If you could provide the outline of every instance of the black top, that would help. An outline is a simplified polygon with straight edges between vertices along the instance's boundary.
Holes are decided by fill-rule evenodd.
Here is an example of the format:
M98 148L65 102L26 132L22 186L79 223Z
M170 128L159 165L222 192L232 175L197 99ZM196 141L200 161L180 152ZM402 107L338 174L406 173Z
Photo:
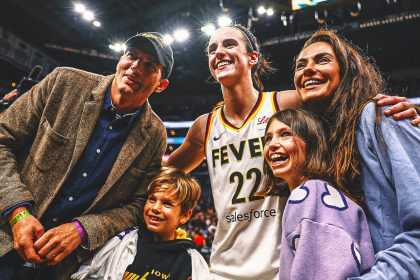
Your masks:
M139 279L155 280L159 279L160 280L187 280L191 279L192 270L191 261L191 256L188 254L187 249L196 247L193 241L186 239L178 239L155 244L153 243L152 234L143 226L139 226L138 232L137 253L133 262L126 270L123 279L136 279L135 276L139 276Z

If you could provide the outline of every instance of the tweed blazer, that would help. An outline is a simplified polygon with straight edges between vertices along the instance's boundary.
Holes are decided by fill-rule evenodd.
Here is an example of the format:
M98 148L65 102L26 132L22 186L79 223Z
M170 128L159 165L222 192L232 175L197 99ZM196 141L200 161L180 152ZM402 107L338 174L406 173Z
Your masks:
M18 203L25 201L33 201L31 212L34 216L40 219L68 177L81 155L90 138L101 110L106 91L111 84L114 76L103 76L71 68L58 67L38 84L22 96L0 116L0 213ZM137 225L142 218L142 213L147 191L147 185L160 168L162 156L166 147L166 131L161 121L152 111L148 101L141 112L137 122L129 134L105 183L88 209L79 217L74 217L81 222L87 233L89 250L94 250L104 245L108 239L125 229ZM11 229L6 220L0 217L0 257L13 249Z

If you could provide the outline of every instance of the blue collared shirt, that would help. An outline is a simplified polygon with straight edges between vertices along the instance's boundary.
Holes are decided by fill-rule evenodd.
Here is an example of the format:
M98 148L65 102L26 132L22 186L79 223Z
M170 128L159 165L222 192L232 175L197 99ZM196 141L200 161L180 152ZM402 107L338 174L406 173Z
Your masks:
M91 137L84 151L63 187L60 190L48 208L41 221L45 228L48 229L70 221L75 217L82 214L89 206L93 201L104 184L130 131L137 120L142 107L133 113L121 116L117 114L112 102L110 95L110 89L108 89L100 114Z

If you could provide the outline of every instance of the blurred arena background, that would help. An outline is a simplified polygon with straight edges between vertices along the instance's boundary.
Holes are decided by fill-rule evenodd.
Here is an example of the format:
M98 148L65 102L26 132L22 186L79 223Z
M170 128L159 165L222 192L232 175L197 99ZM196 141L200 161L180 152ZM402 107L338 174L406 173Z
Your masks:
M415 105L420 103L420 1L416 0L265 0L103 0L81 0L77 2L67 0L19 1L5 0L0 2L0 99L9 92L18 87L20 94L58 66L69 66L102 74L113 74L125 40L136 33L148 31L157 31L168 36L174 51L175 63L168 88L164 93L152 95L150 102L167 127L168 137L167 156L183 142L190 125L196 117L209 111L222 98L219 86L211 80L204 50L212 30L227 20L250 27L261 43L263 52L269 57L278 71L264 82L266 91L293 89L292 71L293 59L306 39L323 24L332 26L372 56L387 79L394 94L408 97ZM187 227L190 235L203 247L202 253L208 257L216 222L206 165L205 161L193 173L199 180L203 189L203 196L196 213ZM0 104L0 110L7 109L8 104ZM33 69L38 64L43 70L39 73L39 68Z

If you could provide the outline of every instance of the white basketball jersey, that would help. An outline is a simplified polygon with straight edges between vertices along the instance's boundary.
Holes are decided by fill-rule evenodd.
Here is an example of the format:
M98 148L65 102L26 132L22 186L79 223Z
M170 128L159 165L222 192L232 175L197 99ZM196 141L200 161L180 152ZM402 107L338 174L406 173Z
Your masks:
M212 247L212 252L210 260L213 279L262 279L267 280L279 278L281 226L282 212L287 198L273 197L264 198L255 194L261 190L265 180L263 173L264 155L263 157L264 135L267 122L271 115L278 110L275 92L260 93L257 102L242 126L237 128L230 124L223 114L222 108L217 109L209 115L206 132L206 144L205 148L215 207L217 212L218 220L217 230Z

